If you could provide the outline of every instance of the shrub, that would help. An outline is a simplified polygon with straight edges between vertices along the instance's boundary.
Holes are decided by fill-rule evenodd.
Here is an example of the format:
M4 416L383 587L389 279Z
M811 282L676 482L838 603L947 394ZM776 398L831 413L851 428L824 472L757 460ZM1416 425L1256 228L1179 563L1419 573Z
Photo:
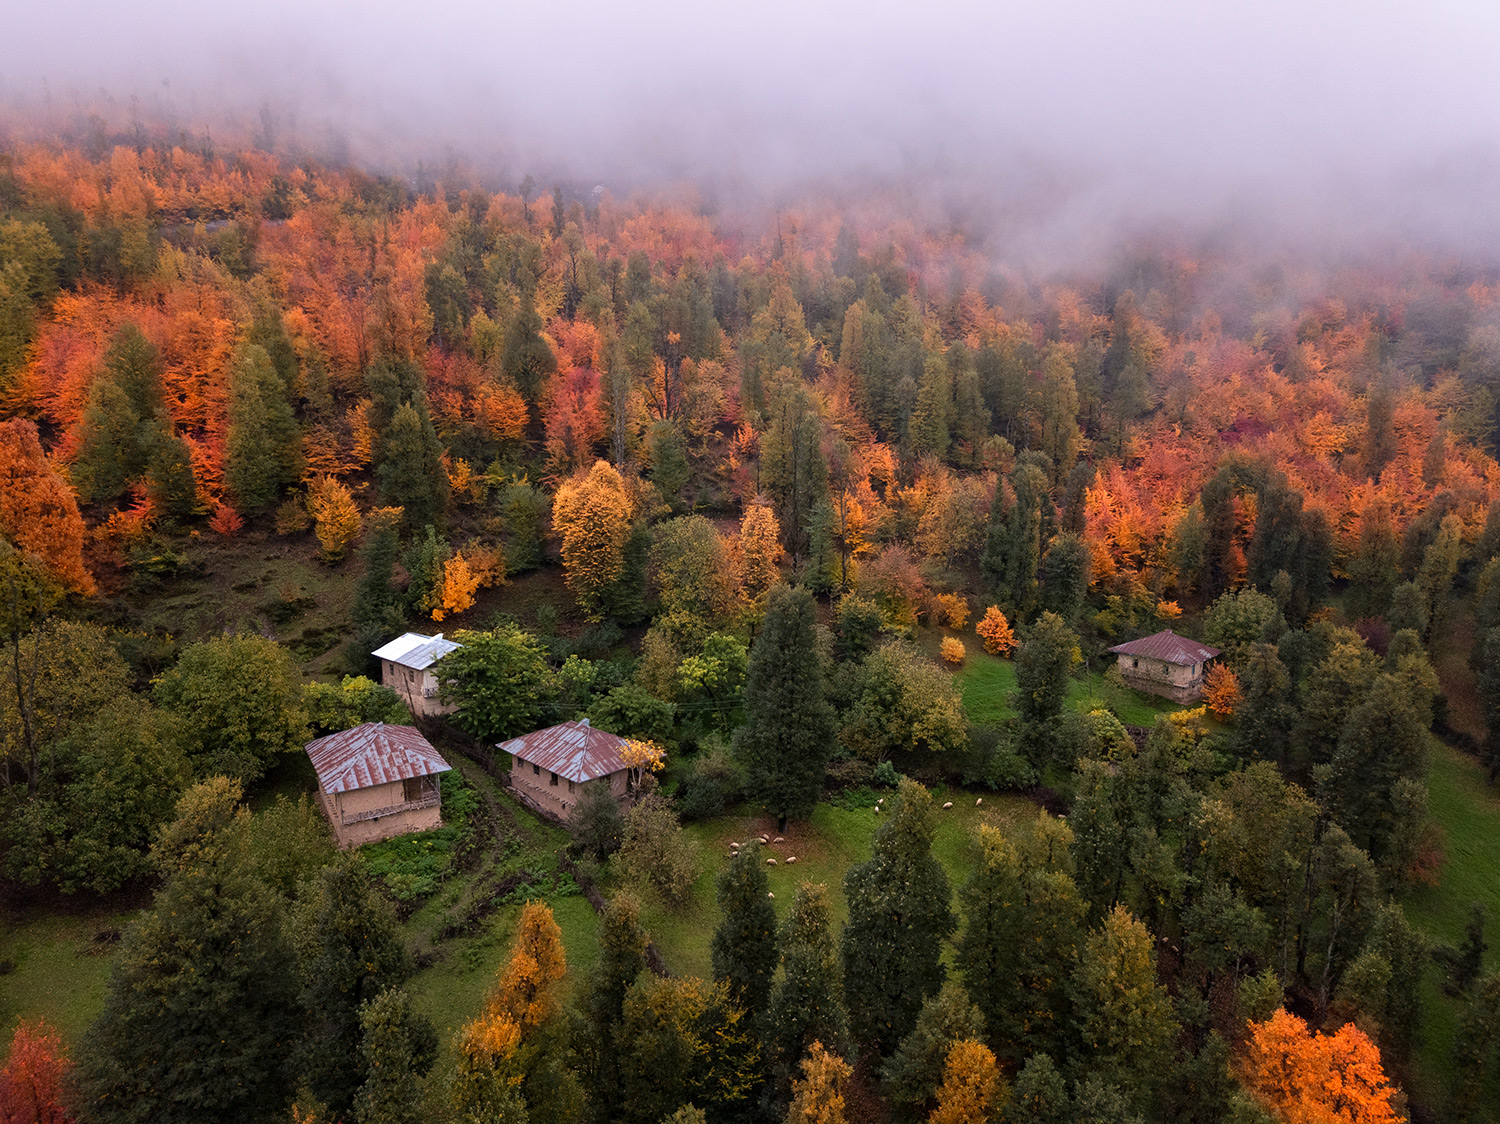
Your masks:
M940 656L945 663L955 666L962 664L966 656L966 651L962 642L955 637L944 637L940 645Z
M969 606L964 598L955 594L938 594L933 599L933 614L951 628L959 631L965 626L969 617Z
M626 814L623 840L619 854L620 867L628 877L646 883L657 890L670 906L677 907L684 903L697 873L694 848L683 833L677 816L660 793L649 792Z
M992 655L1007 657L1014 652L1017 642L1010 625L1003 612L997 606L990 606L983 617L976 625L976 633L981 637L985 651Z

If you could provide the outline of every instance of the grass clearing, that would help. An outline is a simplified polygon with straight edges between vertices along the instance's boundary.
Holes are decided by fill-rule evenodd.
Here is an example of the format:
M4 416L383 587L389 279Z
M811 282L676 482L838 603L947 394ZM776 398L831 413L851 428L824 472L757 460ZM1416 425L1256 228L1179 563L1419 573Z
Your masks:
M1500 794L1486 784L1484 769L1469 757L1434 738L1429 776L1430 812L1443 830L1444 861L1438 885L1416 889L1402 900L1409 917L1434 941L1457 945L1462 939L1472 902L1485 904L1490 918L1486 971L1500 970L1500 940L1496 940L1496 923L1500 918ZM1429 967L1423 979L1424 1016L1421 1043L1415 1061L1412 1086L1421 1102L1433 1108L1445 1104L1455 1073L1453 1062L1461 1006L1441 993L1435 968ZM1497 1088L1489 1102L1488 1121L1500 1120L1500 1092Z
M955 672L966 713L972 722L982 725L1000 725L1017 714L1010 701L1017 688L1014 661L990 655L976 646L967 656L964 666ZM1183 709L1169 700L1110 683L1100 670L1078 670L1070 682L1065 706L1084 713L1096 709L1109 709L1125 723L1150 728L1159 716Z
M10 1037L18 1021L42 1018L59 1030L66 1041L74 1043L102 1009L106 984L118 945L115 939L98 939L105 934L115 935L125 929L139 912L134 908L123 908L116 899L90 903L69 903L69 910L24 908L0 914L0 962L9 962L12 968L0 976L0 1050L8 1050Z

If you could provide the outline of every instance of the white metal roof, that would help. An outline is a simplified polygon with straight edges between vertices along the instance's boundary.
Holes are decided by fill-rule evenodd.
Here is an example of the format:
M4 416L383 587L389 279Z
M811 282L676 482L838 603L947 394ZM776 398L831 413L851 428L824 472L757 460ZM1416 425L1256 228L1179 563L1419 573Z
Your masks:
M371 653L376 658L417 670L424 670L440 658L461 647L458 643L445 639L441 633L431 637L409 631Z

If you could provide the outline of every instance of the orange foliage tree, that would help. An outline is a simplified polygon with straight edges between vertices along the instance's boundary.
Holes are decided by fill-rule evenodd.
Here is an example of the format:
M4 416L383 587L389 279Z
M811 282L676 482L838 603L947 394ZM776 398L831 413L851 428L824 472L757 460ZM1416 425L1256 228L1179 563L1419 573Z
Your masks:
M73 492L52 467L43 452L35 424L22 418L0 423L0 533L21 550L36 557L64 587L85 594L94 592L94 583L82 560L84 527Z
M962 642L954 637L943 637L940 646L940 657L945 663L955 666L961 665L966 656L966 649Z
M1236 673L1225 663L1215 663L1205 674L1203 698L1207 705L1219 719L1226 719L1232 716L1242 700L1239 682Z
M1311 1032L1302 1019L1282 1009L1265 1022L1251 1023L1246 1082L1252 1091L1283 1124L1400 1124L1405 1115L1398 1110L1399 1093L1384 1074L1378 1049L1354 1024L1346 1024L1332 1036Z
M63 1089L71 1065L59 1034L41 1019L34 1024L20 1023L14 1033L7 1062L0 1074L0 1124L70 1124L72 1118L63 1107Z
M565 476L587 465L605 434L605 423L601 404L598 372L588 367L576 367L554 377L545 416L546 447L551 471L558 476Z
M993 655L1008 656L1015 650L1017 642L1012 629L1004 613L997 606L990 606L976 626L976 632L982 639L986 652Z

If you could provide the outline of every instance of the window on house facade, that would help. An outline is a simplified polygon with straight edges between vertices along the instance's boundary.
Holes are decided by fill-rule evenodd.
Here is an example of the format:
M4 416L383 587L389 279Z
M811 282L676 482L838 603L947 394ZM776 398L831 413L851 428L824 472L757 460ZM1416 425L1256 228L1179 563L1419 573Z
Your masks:
M532 763L533 775L539 775L540 773L539 765L535 763Z
M1131 660L1131 665L1132 669L1138 668L1138 659L1133 657Z
M571 794L575 791L575 782L569 779L568 784L568 790Z
M556 787L559 783L559 776L554 772L550 772L550 786Z

